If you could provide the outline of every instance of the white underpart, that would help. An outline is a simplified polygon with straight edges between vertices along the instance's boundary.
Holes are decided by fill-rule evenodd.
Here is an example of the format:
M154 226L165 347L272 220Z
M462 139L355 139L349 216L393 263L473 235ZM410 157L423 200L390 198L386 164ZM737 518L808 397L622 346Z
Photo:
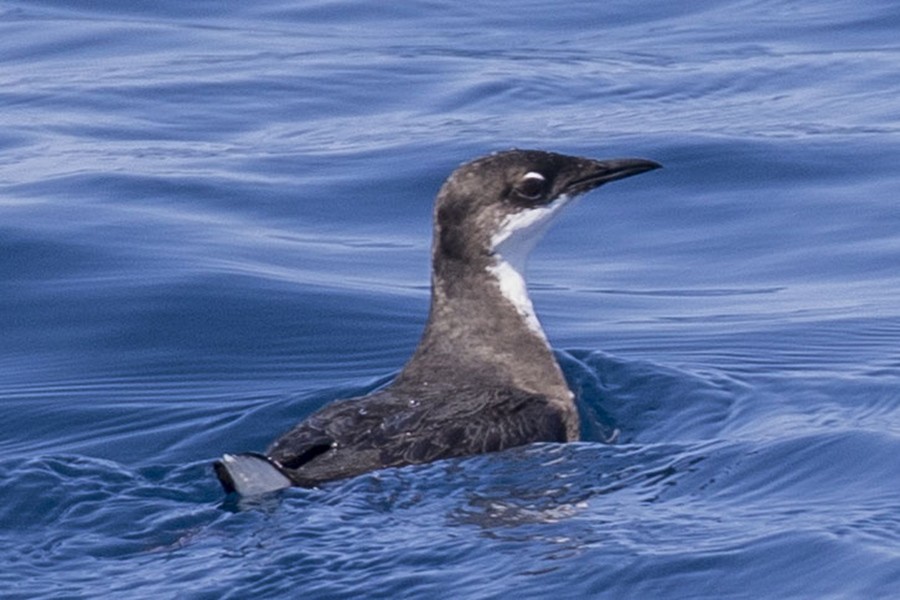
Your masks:
M569 196L563 195L547 205L531 209L526 209L510 215L503 220L498 231L491 239L491 245L496 261L488 270L496 277L501 293L517 310L524 319L531 330L544 339L545 335L538 320L528 293L524 276L527 259L537 242L541 239L556 216L573 199Z

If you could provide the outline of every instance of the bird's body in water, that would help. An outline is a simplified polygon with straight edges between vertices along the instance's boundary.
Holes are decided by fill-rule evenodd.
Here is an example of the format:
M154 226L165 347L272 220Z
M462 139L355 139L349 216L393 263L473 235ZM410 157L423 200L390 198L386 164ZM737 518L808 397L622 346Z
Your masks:
M605 183L659 168L657 163L641 159L593 160L540 151L508 150L460 166L443 185L435 203L430 313L421 342L396 379L387 387L368 396L337 401L321 409L275 440L264 454L225 455L214 467L226 491L250 495L292 485L309 486L382 468L430 462L439 459L497 451L534 442L565 442L580 439L578 409L528 299L524 278L525 260L555 215L574 198Z

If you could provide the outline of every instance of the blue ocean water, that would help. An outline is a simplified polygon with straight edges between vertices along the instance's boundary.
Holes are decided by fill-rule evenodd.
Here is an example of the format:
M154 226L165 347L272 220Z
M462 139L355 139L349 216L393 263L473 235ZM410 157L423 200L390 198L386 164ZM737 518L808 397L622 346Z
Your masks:
M888 598L900 596L900 117L900 10L887 0L726 0L685 3L508 1L379 3L363 0L224 2L120 2L0 1L0 594L4 598L431 598ZM666 169L610 185L584 199L558 222L531 259L530 285L537 310L586 416L586 440L379 472L309 490L294 489L249 503L223 497L209 463L223 452L262 449L276 434L333 399L365 392L390 380L413 350L427 313L431 199L445 176L464 160L515 145L597 157L642 156L664 162ZM612 427L621 432L615 445L600 441Z

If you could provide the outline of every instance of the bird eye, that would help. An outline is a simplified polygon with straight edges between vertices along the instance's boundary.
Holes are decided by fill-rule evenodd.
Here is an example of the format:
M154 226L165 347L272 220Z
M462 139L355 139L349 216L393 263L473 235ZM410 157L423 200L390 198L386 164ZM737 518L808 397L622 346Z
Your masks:
M515 185L514 189L520 197L530 200L535 200L542 196L546 190L547 184L546 178L541 173L531 171L525 174L519 182Z

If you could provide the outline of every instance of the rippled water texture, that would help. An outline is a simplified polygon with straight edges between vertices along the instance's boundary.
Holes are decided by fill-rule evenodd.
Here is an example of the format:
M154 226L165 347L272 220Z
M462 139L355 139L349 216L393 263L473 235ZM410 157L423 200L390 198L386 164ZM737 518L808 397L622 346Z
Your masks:
M0 594L5 598L363 598L725 598L887 598L900 596L900 213L896 156L900 155L900 11L888 1L528 2L182 2L126 3L36 1L0 3L0 404ZM645 156L667 168L605 187L568 211L533 255L530 272L532 299L583 410L585 442L537 445L497 454L380 472L310 490L291 490L249 502L224 497L208 465L223 452L258 450L296 421L336 398L363 393L391 380L417 342L427 307L431 201L443 178L462 160L514 145L596 157Z

